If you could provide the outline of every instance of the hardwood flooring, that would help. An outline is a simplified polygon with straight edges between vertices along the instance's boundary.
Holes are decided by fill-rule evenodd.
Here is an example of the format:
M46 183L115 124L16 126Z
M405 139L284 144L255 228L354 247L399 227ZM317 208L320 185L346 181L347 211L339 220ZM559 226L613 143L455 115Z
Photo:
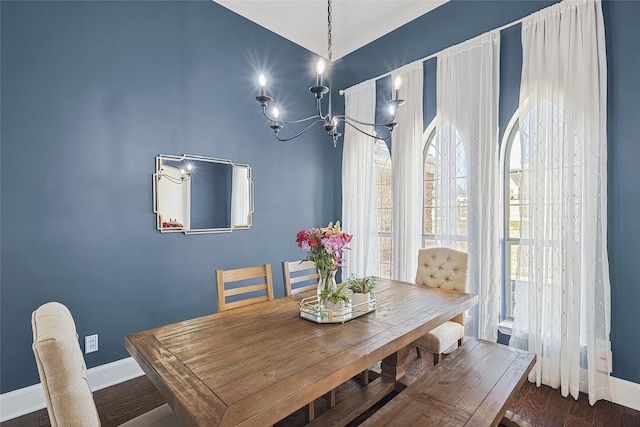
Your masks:
M527 422L533 427L618 427L640 427L640 412L603 400L598 402L593 406L589 405L587 397L581 394L579 399L563 398L559 391L546 386L537 387L533 384L526 382L510 406L510 410L518 417ZM103 427L116 426L164 403L163 399L146 377L144 376L95 392L94 397ZM50 426L46 408L2 423L0 427L46 427ZM411 351L407 359L407 375L416 378L424 374L432 365L432 356L424 353L421 358L417 358L415 351ZM303 408L275 425L279 427L292 427L304 425L306 420L306 412ZM335 400L340 401L360 387L356 378L339 387ZM327 410L329 406L326 397L316 400L316 414L318 415ZM354 427L370 414L365 414L348 425Z

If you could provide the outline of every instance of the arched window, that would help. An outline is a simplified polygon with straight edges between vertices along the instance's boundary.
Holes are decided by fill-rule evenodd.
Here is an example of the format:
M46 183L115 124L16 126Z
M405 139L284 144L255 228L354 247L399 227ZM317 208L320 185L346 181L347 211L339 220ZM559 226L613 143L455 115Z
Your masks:
M520 137L520 129L517 112L506 130L502 145L502 155L501 153L504 198L503 202L505 225L505 256L503 280L504 286L503 294L504 296L505 318L512 319L514 307L515 287L518 280L518 254L521 236L521 223L522 219L521 212L526 212L526 206L522 206L521 199L522 157L523 152Z
M449 134L456 135L450 140L444 132L439 132L432 123L424 134L424 167L423 186L424 190L423 225L423 247L446 246L462 251L467 252L467 214L468 208L467 163L465 149L462 136L457 130Z
M562 113L553 103L542 101L526 114L522 124L518 121L519 111L515 113L506 129L503 139L501 156L503 183L505 231L504 272L504 284L505 318L513 319L516 299L525 300L527 291L526 287L531 278L532 233L530 210L532 192L529 187L532 180L527 172L531 154L529 144L529 133L534 125L539 138L542 133L546 139L553 141L559 137L553 133L560 128L556 122L562 120ZM581 151L579 139L573 138L573 149L566 153L559 152L557 144L550 144L551 149L537 154L546 157L546 181L551 182L560 182L549 177L566 174L567 168L572 162L572 173L580 169L577 160ZM568 198L559 196L559 184L535 190L535 194L545 194L544 199L549 218L554 217L559 202L568 210L570 205ZM546 246L550 248L559 247L560 243L552 234L536 237L546 241ZM550 271L550 283L560 282L559 269ZM546 255L549 260L558 258L559 252L551 248ZM525 309L524 302L520 308ZM526 170L523 176L523 165Z
M392 213L392 187L391 183L392 165L390 154L388 147L383 140L377 140L374 152L374 159L376 175L376 188L378 227L378 233L380 244L380 277L387 278L391 277L392 256L391 245Z

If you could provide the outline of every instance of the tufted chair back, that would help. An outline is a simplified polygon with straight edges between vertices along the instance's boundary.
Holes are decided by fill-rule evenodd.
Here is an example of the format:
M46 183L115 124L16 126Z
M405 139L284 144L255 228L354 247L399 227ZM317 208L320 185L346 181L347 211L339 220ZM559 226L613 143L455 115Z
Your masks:
M467 276L468 278L468 254L449 248L438 247L436 248L420 249L418 256L418 265L416 277L416 284L458 292L466 293L468 289ZM464 312L451 320L464 325Z

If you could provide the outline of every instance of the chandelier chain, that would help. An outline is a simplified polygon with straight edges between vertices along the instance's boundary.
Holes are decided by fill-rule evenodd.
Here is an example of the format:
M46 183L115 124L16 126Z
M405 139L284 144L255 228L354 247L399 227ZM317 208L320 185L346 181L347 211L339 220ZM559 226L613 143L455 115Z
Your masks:
M328 51L328 53L327 51L329 63L332 59L332 1L328 0L328 21L327 28L328 32L327 35Z

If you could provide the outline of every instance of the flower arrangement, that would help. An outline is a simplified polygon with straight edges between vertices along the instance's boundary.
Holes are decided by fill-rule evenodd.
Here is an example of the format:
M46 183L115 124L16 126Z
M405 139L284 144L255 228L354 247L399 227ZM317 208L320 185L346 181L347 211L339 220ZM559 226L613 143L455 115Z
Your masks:
M297 245L307 253L307 260L314 261L320 277L317 292L319 300L321 304L328 299L333 299L333 293L338 293L338 299L344 299L340 296L343 286L336 292L335 272L342 264L342 256L352 238L350 234L340 229L340 223L338 220L335 225L331 222L325 227L314 228L307 230L302 230L297 233L296 240Z
M356 278L352 274L348 279L347 283L350 290L354 293L367 294L372 292L375 287L377 278L373 276L361 278Z
M307 253L307 259L314 262L319 272L326 271L331 271L335 272L342 264L342 256L345 250L348 249L347 244L351 242L352 236L348 233L340 229L340 223L338 220L335 225L331 222L325 227L314 228L307 230L302 230L297 233L296 241L297 245Z

